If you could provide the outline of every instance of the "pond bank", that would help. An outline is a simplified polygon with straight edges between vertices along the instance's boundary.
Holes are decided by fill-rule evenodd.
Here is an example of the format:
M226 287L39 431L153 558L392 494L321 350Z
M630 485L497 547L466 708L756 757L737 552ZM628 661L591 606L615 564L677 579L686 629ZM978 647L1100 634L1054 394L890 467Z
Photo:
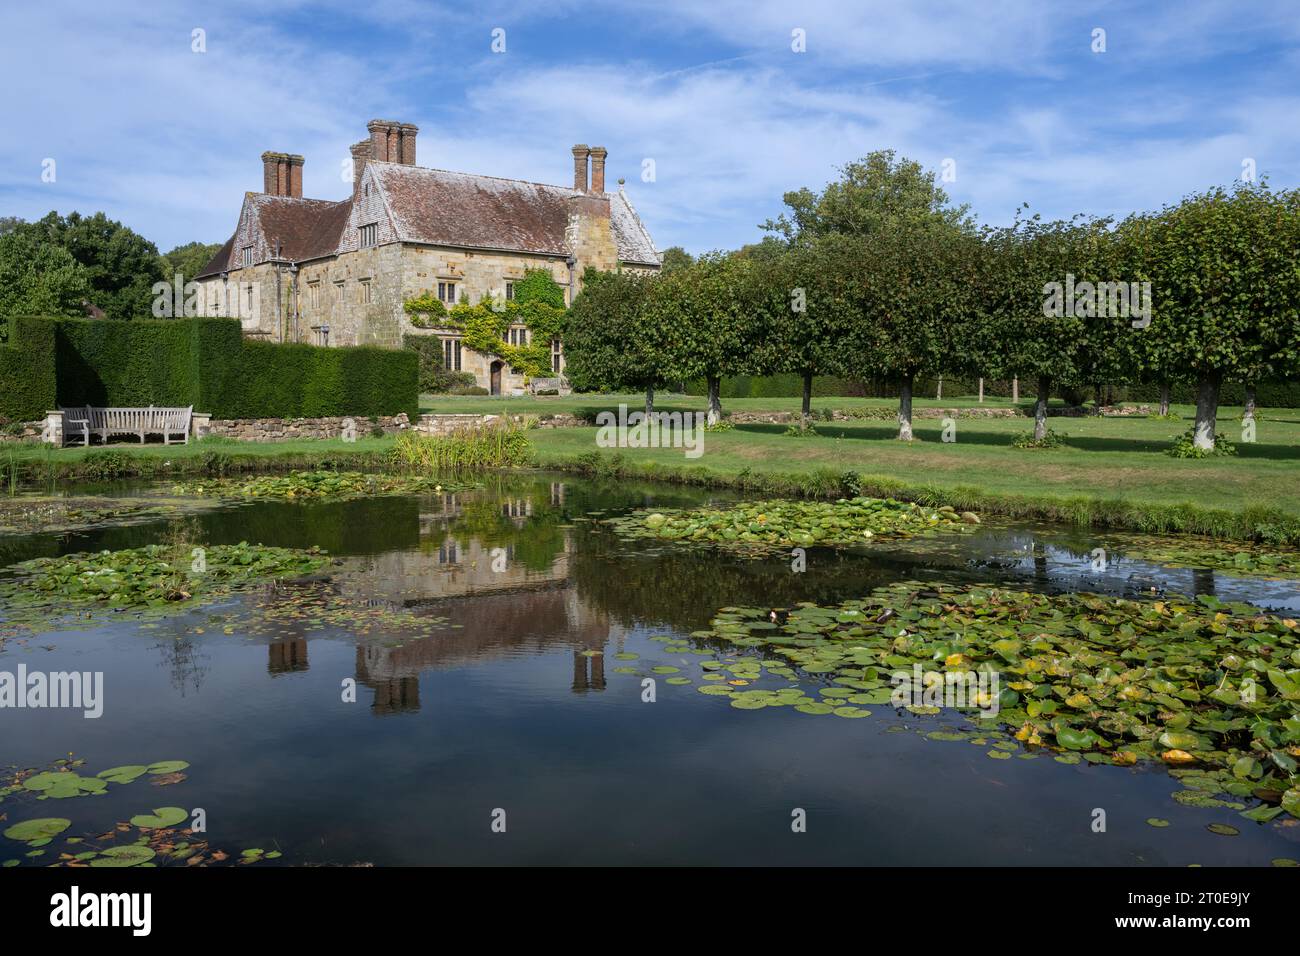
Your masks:
M1181 533L1231 540L1284 544L1300 544L1300 519L1274 508L1255 506L1236 511L1206 507L1189 501L1160 504L1082 494L1068 496L1034 495L994 492L971 486L946 487L904 480L891 476L825 468L803 471L737 469L724 471L690 462L674 466L652 461L633 461L618 453L583 452L575 454L549 453L539 462L543 467L593 477L649 480L770 495L813 498L880 497L990 515L1067 523L1083 527L1155 533Z

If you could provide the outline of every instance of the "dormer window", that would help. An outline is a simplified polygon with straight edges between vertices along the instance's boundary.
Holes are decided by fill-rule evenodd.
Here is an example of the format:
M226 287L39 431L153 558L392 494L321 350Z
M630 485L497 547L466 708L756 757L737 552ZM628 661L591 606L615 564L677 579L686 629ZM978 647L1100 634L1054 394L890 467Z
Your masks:
M375 246L377 242L377 223L371 223L360 227L359 232L359 244L361 248Z
M242 249L241 263L243 268L247 268L253 265L253 246L247 246Z

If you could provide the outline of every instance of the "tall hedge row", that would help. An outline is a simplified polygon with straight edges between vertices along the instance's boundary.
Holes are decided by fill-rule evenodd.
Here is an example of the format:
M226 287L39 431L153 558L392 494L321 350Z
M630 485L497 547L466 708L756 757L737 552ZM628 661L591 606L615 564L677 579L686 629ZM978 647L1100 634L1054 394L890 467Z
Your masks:
M52 323L43 320L21 317L7 319L7 341L0 345L0 417L12 421L33 421L43 417L46 411L54 408L56 397L55 329Z
M0 347L0 415L17 420L33 420L56 404L114 406L191 405L218 418L276 418L418 414L418 357L408 351L364 347L324 348L302 344L281 344L244 340L236 319L203 319L118 321L67 319L18 319L8 345Z

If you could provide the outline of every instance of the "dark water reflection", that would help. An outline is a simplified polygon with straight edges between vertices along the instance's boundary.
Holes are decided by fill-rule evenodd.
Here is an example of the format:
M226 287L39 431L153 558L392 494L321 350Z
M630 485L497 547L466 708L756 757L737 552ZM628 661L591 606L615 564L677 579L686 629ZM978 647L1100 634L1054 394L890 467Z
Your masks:
M300 588L271 589L148 625L127 619L3 644L0 669L103 671L107 705L98 721L67 711L0 710L0 763L35 767L73 750L90 770L165 759L189 760L189 779L161 792L141 780L100 797L58 801L56 811L86 833L164 803L205 808L215 846L280 848L284 863L471 863L1266 864L1273 857L1300 855L1297 828L1257 826L1229 811L1192 809L1173 803L1174 782L1160 769L1060 765L1048 759L990 761L983 746L926 740L939 719L899 716L886 706L864 721L811 717L782 708L743 713L685 686L658 685L656 703L643 703L640 676L616 673L618 652L684 665L651 636L683 637L705 627L718 607L840 601L899 579L1012 581L1029 588L1133 593L1206 591L1288 612L1300 607L1296 585L1161 568L1112 554L1104 573L1092 571L1090 535L1066 529L990 524L974 536L899 544L863 552L810 551L806 573L793 573L787 556L756 560L617 540L591 519L640 505L685 506L730 495L632 483L597 483L544 476L499 481L483 492L317 504L258 502L146 523L4 541L4 558L134 547L179 534L194 542L321 546L346 560L316 590L368 611L367 623L328 622L303 612ZM49 814L50 805L5 801L11 820ZM1205 831L1209 822L1231 822L1242 834L1228 839ZM808 812L807 833L791 833L792 809ZM1107 810L1107 833L1091 831L1094 808ZM491 832L492 813L506 810L506 833ZM1151 829L1147 817L1168 818L1170 828ZM22 853L0 839L0 859ZM411 633L411 620L429 625L427 637ZM356 703L344 702L348 682L356 684Z

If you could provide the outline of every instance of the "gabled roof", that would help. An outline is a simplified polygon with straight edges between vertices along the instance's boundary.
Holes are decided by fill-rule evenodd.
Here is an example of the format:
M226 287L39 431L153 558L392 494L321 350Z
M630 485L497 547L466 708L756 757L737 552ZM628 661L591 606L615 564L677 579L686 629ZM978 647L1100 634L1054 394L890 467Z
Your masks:
M258 235L265 244L267 255L273 255L278 241L282 258L295 262L335 255L352 205L351 199L336 202L256 193L248 193L236 235L231 238L195 278L202 278L240 267L236 261L235 246L241 228L249 241Z
M393 227L392 241L455 247L567 257L569 251L566 239L571 199L586 195L571 188L387 162L368 161L364 180L376 183ZM246 244L259 235L269 256L280 241L282 258L297 262L339 254L353 209L363 200L353 197L337 202L249 193L237 232L198 276L205 277L238 267L235 245L237 236ZM622 189L609 195L610 224L619 260L630 264L657 266L661 262L653 241Z

